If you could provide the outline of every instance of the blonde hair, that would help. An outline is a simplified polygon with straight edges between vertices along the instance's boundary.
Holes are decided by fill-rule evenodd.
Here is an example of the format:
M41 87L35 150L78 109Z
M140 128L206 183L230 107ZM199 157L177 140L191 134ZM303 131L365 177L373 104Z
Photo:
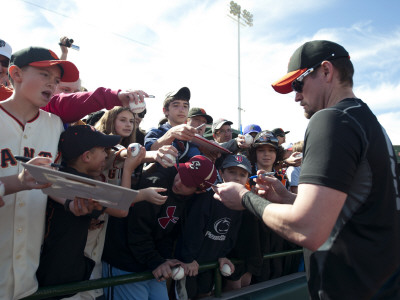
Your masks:
M299 141L293 144L293 152L303 152L304 142L305 141Z
M115 128L115 121L117 117L121 112L125 111L129 111L135 119L135 114L127 107L123 107L117 106L105 112L98 122L94 126L97 130L102 132L108 135L117 135ZM127 147L132 143L136 142L136 124L134 123L133 129L131 134L127 137L122 138L120 143L122 146Z

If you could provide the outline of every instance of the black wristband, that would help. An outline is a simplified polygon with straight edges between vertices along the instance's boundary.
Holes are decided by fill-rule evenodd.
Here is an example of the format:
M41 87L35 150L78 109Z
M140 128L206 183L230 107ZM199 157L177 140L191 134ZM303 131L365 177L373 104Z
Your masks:
M253 214L262 220L263 213L266 206L270 204L271 204L271 202L263 198L262 198L255 194L249 191L250 192L245 193L242 198L242 203L243 207L250 211Z
M71 211L69 207L70 203L74 200L68 199L66 199L64 203L64 207L65 211L70 212L71 212Z

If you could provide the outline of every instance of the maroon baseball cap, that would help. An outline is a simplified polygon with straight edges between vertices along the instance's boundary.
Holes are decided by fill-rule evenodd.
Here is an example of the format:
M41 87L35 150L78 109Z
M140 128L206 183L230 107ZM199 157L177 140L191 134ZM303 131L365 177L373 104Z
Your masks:
M190 160L185 163L179 164L178 170L181 180L183 184L189 187L195 187L201 190L205 190L210 187L216 181L217 175L216 169L214 163L208 158L204 156L200 155L195 155Z

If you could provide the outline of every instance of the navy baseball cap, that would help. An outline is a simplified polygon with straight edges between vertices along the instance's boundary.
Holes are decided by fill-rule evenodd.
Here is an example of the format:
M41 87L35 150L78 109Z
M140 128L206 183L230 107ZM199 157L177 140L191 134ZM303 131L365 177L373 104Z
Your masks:
M75 65L72 62L64 60L60 60L56 54L52 51L48 49L40 47L30 47L18 51L12 54L10 61L10 66L15 65L21 68L25 66L42 67L47 67L55 65L59 65L62 71L61 77L61 81L66 82L76 82L79 78L79 71Z
M97 130L93 127L89 125L79 125L75 126L70 126L61 134L59 142L58 148L62 155L63 160L68 161L78 157L85 152L95 147L103 147L110 148L118 144L121 138L119 135L107 135Z
M262 131L260 126L255 124L249 124L251 125L247 125L243 131L244 136L246 134L253 133L255 133L253 132L258 133Z
M342 45L326 40L313 40L305 43L297 49L295 51L291 57L288 66L287 74L272 84L272 86L276 92L284 94L292 92L292 82L309 69L317 64L327 60L329 61L341 57L346 57L350 58L349 54Z
M222 169L225 169L231 167L238 167L242 168L248 172L250 174L252 173L252 169L250 161L245 157L245 156L237 154L239 155L228 155L224 160L221 166Z

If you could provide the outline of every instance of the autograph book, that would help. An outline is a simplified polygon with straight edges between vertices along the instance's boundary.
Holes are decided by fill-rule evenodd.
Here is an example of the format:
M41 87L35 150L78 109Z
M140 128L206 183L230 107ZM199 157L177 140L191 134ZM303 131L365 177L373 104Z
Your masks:
M50 196L62 198L73 199L76 197L91 199L98 201L102 206L120 209L127 211L136 198L138 191L102 182L79 176L36 165L21 163L39 183L52 182L51 186L41 190L46 194Z
M211 151L216 151L222 153L231 154L231 151L230 151L214 142L210 141L203 137L197 134L196 134L194 138L192 139L192 143L196 144L196 145L205 147L206 148Z

